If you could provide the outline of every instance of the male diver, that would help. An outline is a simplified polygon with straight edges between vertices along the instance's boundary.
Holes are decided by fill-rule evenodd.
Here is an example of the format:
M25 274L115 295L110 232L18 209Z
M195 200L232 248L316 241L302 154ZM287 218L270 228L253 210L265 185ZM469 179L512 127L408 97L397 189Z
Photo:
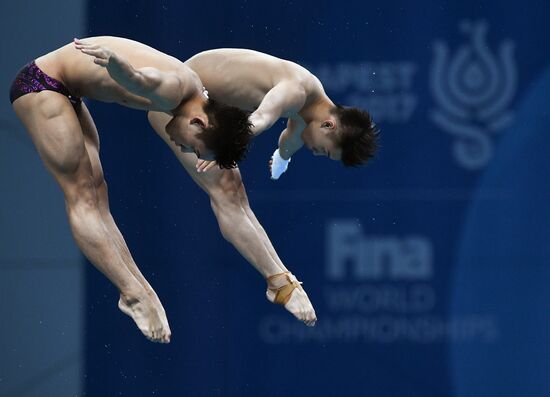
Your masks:
M251 112L250 121L253 125L252 131L256 135L271 127L281 116L288 119L286 128L280 135L278 148L274 153L270 162L272 179L278 179L282 173L286 171L292 155L304 145L317 156L325 156L333 160L340 160L346 166L356 166L366 163L374 154L377 148L378 129L367 111L337 105L330 100L318 78L306 69L298 64L256 51L245 49L217 49L202 52L190 58L184 63L198 74L213 99ZM217 162L203 159L196 164L199 172L211 170Z
M250 137L248 113L208 100L199 76L178 60L138 42L116 37L94 37L76 41L43 56L23 67L12 84L10 98L16 113L28 131L46 167L60 186L64 194L67 212L73 236L85 256L116 286L120 293L119 308L133 319L144 335L152 341L168 343L171 335L165 312L155 292L138 269L121 234L110 213L107 190L99 157L99 135L82 97L108 102L115 102L125 106L154 112L163 116L165 131L172 131L178 137L162 136L179 156L216 160L222 169L218 170L220 177L209 186L212 206L224 207L217 215L225 237L232 242L243 255L257 267L268 280L268 298L282 304L298 318L311 326L315 320L314 310L299 283L282 265L263 230L253 215L236 182L238 171L234 167L244 154ZM239 216L231 220L233 227L225 232L223 226L236 211ZM230 179L233 188L226 191L219 185Z

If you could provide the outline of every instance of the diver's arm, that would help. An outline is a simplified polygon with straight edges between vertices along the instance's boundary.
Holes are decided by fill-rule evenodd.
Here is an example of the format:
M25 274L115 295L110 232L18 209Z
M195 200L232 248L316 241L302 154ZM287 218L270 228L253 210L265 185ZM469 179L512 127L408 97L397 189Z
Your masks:
M270 128L280 117L296 113L303 107L306 99L306 93L304 88L298 83L294 81L284 81L279 83L266 94L256 111L251 114L250 121L253 124L252 131L254 135L258 135L265 130Z
M298 151L304 144L303 140L301 139L301 135L303 131L306 126L305 122L300 118L289 118L287 122L287 127L281 134L279 138L279 150L281 157L286 160L290 159L292 155Z
M125 59L107 48L75 39L75 48L86 54L94 57L94 63L106 68L111 78L128 91L133 94L149 99L151 102L151 106L159 110L169 111L177 107L185 95L181 79L174 73L164 72L152 67L147 67L136 69Z
M296 119L288 118L287 127L281 134L279 140L279 147L275 151L269 163L271 175L271 179L276 180L287 170L292 155L300 149L305 144L301 138L301 134L305 127L305 122L301 119Z

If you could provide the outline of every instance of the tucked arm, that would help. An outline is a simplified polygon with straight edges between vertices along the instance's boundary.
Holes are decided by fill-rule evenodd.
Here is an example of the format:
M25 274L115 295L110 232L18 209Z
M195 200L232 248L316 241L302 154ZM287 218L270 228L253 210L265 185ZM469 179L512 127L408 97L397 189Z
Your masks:
M283 81L278 84L269 91L265 96L256 111L251 114L250 120L253 125L252 132L257 135L269 128L281 117L297 113L303 107L306 97L305 89L299 83L292 81Z
M123 57L104 47L90 43L75 39L75 48L88 55L94 57L94 63L106 68L111 78L128 91L133 94L149 99L153 107L159 110L168 111L177 107L185 95L185 84L181 80L179 76L174 73L161 71L152 67L145 67L136 69ZM187 87L188 90L192 87Z
M305 122L300 118L295 119L289 119L287 123L287 127L281 134L279 140L279 147L275 150L269 163L271 175L271 179L276 180L287 170L292 155L302 147L304 143L301 138L301 134L305 126Z

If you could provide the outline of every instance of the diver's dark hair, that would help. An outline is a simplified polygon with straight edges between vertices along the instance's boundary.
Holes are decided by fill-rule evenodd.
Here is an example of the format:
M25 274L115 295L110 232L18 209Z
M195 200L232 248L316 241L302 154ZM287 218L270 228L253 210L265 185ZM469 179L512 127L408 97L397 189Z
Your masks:
M253 136L251 129L252 124L248 121L249 113L235 107L225 105L211 99L209 99L203 108L209 119L210 126L206 128L198 136L204 143L208 149L213 151L215 159L220 168L235 168L240 161L245 157L247 151L247 147Z
M366 111L357 108L337 106L332 112L338 119L338 135L337 142L342 150L341 160L344 165L350 167L355 167L366 163L375 153L378 147L378 143L379 129L373 121L371 115Z

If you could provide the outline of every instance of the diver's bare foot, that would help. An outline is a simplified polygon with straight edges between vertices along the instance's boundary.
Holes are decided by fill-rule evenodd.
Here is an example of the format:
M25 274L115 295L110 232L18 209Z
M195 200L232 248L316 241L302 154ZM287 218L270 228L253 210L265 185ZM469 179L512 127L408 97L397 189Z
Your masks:
M138 279L140 284L141 284L150 300L161 314L161 318L164 328L170 330L170 329L164 308L158 296L150 284L146 280L142 278L143 279Z
M148 339L154 342L165 343L170 343L171 333L165 313L159 300L158 305L148 294L144 294L131 297L121 294L118 304L119 309L133 319L140 330Z
M294 275L289 272L285 272L267 277L268 287L266 293L267 299L273 303L281 304L299 320L304 322L308 326L314 326L317 320L315 311L307 295Z
M158 296L155 291L154 291L150 285L149 285L145 287L146 291L151 300L161 315L160 317L162 321L164 328L170 330L170 329L165 311L163 306Z

